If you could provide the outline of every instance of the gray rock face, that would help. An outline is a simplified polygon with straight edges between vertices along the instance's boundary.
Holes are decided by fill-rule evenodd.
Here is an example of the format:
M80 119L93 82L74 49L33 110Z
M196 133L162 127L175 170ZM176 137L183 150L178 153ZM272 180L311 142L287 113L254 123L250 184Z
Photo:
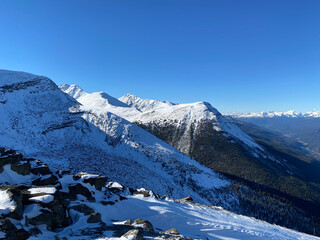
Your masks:
M121 237L125 238L129 238L130 236L130 239L135 240L141 240L145 239L143 237L143 232L139 229L134 229L136 230L131 230L126 233Z
M141 227L149 231L155 232L154 231L153 225L147 220L143 219L136 219L135 221L134 219L133 225L141 225Z
M173 228L171 229L170 229L164 232L165 234L176 235L180 235L179 231L177 229Z

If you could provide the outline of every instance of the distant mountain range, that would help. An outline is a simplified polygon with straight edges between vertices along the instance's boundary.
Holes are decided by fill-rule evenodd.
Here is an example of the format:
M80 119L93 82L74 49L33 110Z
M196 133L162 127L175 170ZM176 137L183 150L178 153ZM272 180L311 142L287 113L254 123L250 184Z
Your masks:
M294 146L300 145L299 149L303 150L306 154L315 159L320 161L320 111L312 111L304 113L300 113L293 111L289 111L287 112L276 112L248 113L247 114L237 113L229 114L225 115L235 119L261 127L278 133L285 137L292 142Z
M293 110L289 110L291 111L282 112L276 111L263 112L245 113L240 113L234 112L226 114L225 115L231 116L235 118L275 118L279 117L296 118L320 118L320 111L313 110L308 112L303 113L301 112L297 112Z

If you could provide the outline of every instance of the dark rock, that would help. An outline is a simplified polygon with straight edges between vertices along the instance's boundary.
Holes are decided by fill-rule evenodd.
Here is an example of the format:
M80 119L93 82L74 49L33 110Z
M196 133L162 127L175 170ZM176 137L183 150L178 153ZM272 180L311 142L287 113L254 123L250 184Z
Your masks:
M90 215L88 214L94 213L94 210L86 205L84 204L78 204L80 205L76 205L69 208L79 212L84 213L86 215Z
M11 170L14 171L19 174L24 176L30 174L31 167L30 163L22 163L24 164L16 163L12 163L11 166Z
M4 232L6 235L6 240L25 240L29 238L30 236L30 235L27 231L22 228L21 229L17 229L14 224L13 224L7 219L0 219L0 232Z
M48 167L49 166L44 165L43 166L37 167L31 169L31 173L35 174L36 175L40 174L41 175L45 175L52 174L52 173Z
M127 200L127 198L123 196L119 195L117 196L119 196L119 200L122 201L123 200Z
M133 225L136 224L142 225L143 227L141 228L147 229L145 230L152 231L153 233L154 229L153 226L148 220L142 219L136 219L135 221L134 219Z
M69 192L70 194L74 194L75 195L80 194L88 198L92 197L92 196L91 192L87 189L89 188L84 187L82 184L78 183L78 184L71 186L69 186Z
M101 204L105 206L108 205L114 205L115 203L111 201L101 201Z
M170 229L164 232L165 234L176 235L180 235L179 231L177 229L173 228L171 229Z
M34 227L30 229L29 232L32 236L39 236L37 235L42 234L41 230L39 228L35 227Z
M94 212L93 214L92 212L87 220L88 223L97 223L101 222L101 214L99 213Z
M5 148L1 147L0 148L0 156L3 156L1 155L5 152Z
M104 188L106 185L107 179L108 181L107 177L99 176L98 177L83 179L83 182L86 183L90 183L90 184L95 186L96 189L101 191L103 186Z
M126 238L125 239L130 237L131 240L143 240L143 231L142 231L139 229L133 229L135 230L131 230L126 233L123 236L122 234L122 238Z
M60 214L57 212L53 212L46 210L42 209L41 212L43 212L39 215L33 218L29 219L29 223L36 226L39 225L43 224L47 225L48 230L53 230L57 228L61 228L70 225L71 221L70 220L66 215L66 212L63 213L65 214Z
M38 178L31 183L38 186L49 185L54 185L58 184L58 178L54 175L49 176L51 177L41 180L41 178Z

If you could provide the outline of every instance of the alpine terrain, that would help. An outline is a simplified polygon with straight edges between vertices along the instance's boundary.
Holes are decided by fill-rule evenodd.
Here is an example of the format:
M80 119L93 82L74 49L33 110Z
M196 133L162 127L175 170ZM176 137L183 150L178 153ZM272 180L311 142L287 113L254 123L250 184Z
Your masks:
M303 173L288 161L272 154L224 117L208 103L179 104L150 100L142 100L130 95L117 99L103 92L88 94L77 86L65 85L59 87L49 78L22 72L0 70L0 223L0 238L7 239L283 239L314 239L318 238L251 218L255 217L312 234L318 225L317 211L311 212L285 196L281 198L255 185L240 179L242 175L262 166L266 172L271 169L280 175L286 174L295 180ZM248 163L240 168L240 177L232 173L239 167L235 160L241 164ZM314 188L309 196L317 195L317 184ZM231 172L222 171L230 163ZM299 198L303 203L306 199Z
M143 128L211 169L221 173L233 182L240 202L240 208L227 206L221 203L223 207L236 212L252 216L274 223L290 227L296 227L311 234L319 220L319 212L314 210L319 208L320 187L315 175L309 177L309 172L301 167L301 159L290 158L280 152L273 151L267 146L259 144L221 114L208 103L202 102L187 104L176 104L165 101L142 99L136 96L129 94L119 98L120 102L116 102L114 98L102 92L89 94L83 91L79 86L64 84L60 88L81 103L84 109L91 110L97 113L112 112ZM288 213L280 213L275 206L279 203L290 206L298 212L292 219L287 217ZM293 223L299 214L311 220L312 224L303 228L300 219L297 223ZM76 96L73 92L81 93Z

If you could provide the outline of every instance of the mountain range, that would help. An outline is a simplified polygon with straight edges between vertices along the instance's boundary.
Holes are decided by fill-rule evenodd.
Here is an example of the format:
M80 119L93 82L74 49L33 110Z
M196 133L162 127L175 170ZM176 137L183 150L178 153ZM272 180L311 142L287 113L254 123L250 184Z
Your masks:
M105 176L113 182L119 182L131 189L149 189L159 196L166 195L173 199L181 199L189 195L194 202L208 206L220 206L235 213L253 217L308 233L317 233L320 225L319 212L320 186L316 175L300 166L308 166L309 162L275 148L273 144L261 143L244 131L229 118L224 116L207 102L200 102L188 104L179 104L163 101L144 99L128 94L118 99L103 92L87 93L78 86L65 84L58 87L53 81L46 77L20 72L0 70L0 145L6 149L13 149L21 153L28 159L39 159L53 171L67 170L75 174L83 171ZM27 178L19 183L18 179L2 183L8 186L14 184L22 184L26 187L33 187L34 183ZM3 167L5 176L16 176L8 170L10 165ZM214 239L215 234L209 232L206 237ZM78 201L90 201L79 197ZM40 182L47 178L40 176ZM19 166L23 163L10 163ZM158 201L153 198L145 201ZM7 203L8 197L3 193ZM164 213L174 208L168 208Z

